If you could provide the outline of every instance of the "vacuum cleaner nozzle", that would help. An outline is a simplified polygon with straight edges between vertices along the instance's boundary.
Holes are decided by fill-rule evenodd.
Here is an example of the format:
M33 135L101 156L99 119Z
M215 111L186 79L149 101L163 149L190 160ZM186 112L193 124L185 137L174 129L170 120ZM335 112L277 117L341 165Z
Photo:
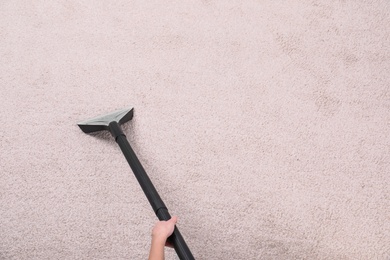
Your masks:
M90 133L98 131L107 130L109 130L109 124L112 122L116 122L121 125L122 124L132 119L133 117L133 108L128 108L120 110L119 110L112 113L97 117L81 122L78 123L78 125L84 133Z

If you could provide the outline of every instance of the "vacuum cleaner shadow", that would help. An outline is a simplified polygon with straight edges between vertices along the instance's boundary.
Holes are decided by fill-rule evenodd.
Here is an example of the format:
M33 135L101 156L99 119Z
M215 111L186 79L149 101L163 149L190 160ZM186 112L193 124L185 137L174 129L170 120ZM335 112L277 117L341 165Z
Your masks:
M106 132L100 132L103 131L109 131L117 143L120 147L132 170L154 211L159 220L169 220L171 217L168 210L148 176L129 143L120 126L133 118L133 108L126 108L115 112L97 117L78 123L78 125L84 133L93 134L93 135L106 141L109 139ZM168 239L173 245L176 252L180 259L190 260L194 258L184 239L176 226L173 233Z

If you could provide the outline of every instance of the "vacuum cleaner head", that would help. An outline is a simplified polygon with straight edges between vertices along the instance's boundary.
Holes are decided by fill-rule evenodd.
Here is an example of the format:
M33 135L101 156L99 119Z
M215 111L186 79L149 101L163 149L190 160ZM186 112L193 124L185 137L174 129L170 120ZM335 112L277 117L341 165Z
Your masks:
M116 122L120 125L132 119L133 117L133 108L127 108L125 109L120 110L101 116L97 117L81 122L78 123L78 125L84 133L90 133L98 131L107 130L109 130L109 124L112 122Z

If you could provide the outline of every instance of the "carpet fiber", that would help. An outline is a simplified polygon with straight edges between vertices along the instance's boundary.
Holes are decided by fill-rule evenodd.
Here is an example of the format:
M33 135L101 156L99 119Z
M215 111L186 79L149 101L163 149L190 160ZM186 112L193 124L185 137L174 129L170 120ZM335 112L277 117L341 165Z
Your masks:
M351 0L231 1L114 1L70 0L38 1L2 0L0 4L0 77L1 96L0 163L0 259L147 259L150 242L150 232L156 218L119 148L107 132L87 136L76 126L77 122L126 107L134 106L134 119L124 126L124 131L155 186L172 214L179 216L178 226L196 259L390 259L390 4L388 0L368 1ZM167 249L166 259L178 259L172 249Z

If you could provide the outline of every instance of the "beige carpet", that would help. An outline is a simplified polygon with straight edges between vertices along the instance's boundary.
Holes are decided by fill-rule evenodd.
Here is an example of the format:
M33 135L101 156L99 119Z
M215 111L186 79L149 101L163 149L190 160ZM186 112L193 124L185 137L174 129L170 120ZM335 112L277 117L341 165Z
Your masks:
M79 121L134 105L135 118L124 129L145 168L171 213L179 216L179 227L196 259L390 259L390 2L357 0L291 1L112 1L72 0L38 1L2 0L0 4L0 64L1 110L0 199L0 259L147 259L150 231L156 218L119 148L108 134L86 135L75 125ZM177 259L173 250L167 250L167 259Z

